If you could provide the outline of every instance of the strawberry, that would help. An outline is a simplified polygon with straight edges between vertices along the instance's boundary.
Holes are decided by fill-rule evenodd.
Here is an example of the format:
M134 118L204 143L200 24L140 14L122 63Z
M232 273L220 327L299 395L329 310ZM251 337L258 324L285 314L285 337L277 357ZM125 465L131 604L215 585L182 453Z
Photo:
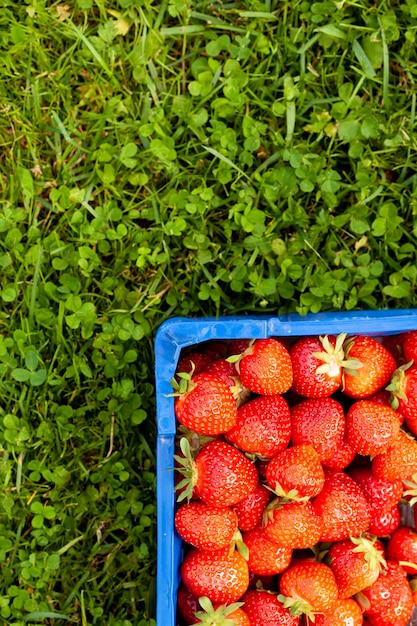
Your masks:
M344 357L343 344L346 335L342 334L336 340L333 336L315 337L303 337L297 340L290 349L290 354L293 366L293 379L292 390L296 393L307 398L321 398L330 396L340 388L342 380L342 366Z
M187 626L191 625L195 623L195 614L199 609L199 605L198 600L187 588L181 580L178 590L177 597L177 607L179 615Z
M264 527L259 525L253 529L242 533L243 542L249 551L248 562L249 572L259 575L274 575L286 569L290 564L293 551L291 548L281 547L275 542L270 539L267 535Z
M401 344L405 362L413 361L417 365L417 330L412 330L414 331L409 331L403 334L403 338Z
M330 461L343 441L345 429L345 416L343 408L339 402L332 398L325 398L323 399L307 399L302 401L291 408L291 422L292 426L291 437L293 445L308 444L312 445L318 454L323 465Z
M280 496L285 496L286 494L294 492L297 497L314 497L320 492L324 484L324 472L318 454L312 446L307 444L295 445L280 452L270 460L266 472L266 479L269 486Z
M245 611L249 617L251 626L298 626L300 623L299 617L290 614L289 610L283 606L276 594L265 590L248 590L242 598L244 605Z
M370 462L362 466L352 466L347 472L361 488L368 503L371 515L388 511L400 501L403 491L403 482L399 480L392 482L378 478L373 474Z
M370 522L370 517L369 507L363 492L359 486L352 478L342 471L336 472L328 471L322 491L313 499L313 507L317 515L321 517L323 522L323 528L320 540L325 542L332 541L339 541L350 536L358 536L367 530Z
M279 598L283 603L284 607L289 608L291 613L298 616L305 614L313 620L316 613L321 613L332 610L338 598L338 589L336 579L330 567L323 563L313 562L305 562L293 565L283 572L280 578L279 585L279 589L280 593Z
M405 573L401 566L397 563L391 561L387 561L387 570L382 572L371 586L361 592L357 598L364 611L364 614L373 626L406 626L411 618L414 604L413 599L412 592Z
M176 529L181 538L191 545L206 550L216 550L228 547L232 544L238 530L238 519L236 514L230 507L214 505L198 501L192 501L192 502L184 504L177 510L174 521Z
M214 360L213 360L204 368L203 372L207 374L209 373L217 376L223 380L230 388L237 404L238 407L249 399L250 392L241 385L238 379L238 373L235 364L229 361L225 358L219 358Z
M225 440L237 446L242 450L269 459L289 445L291 433L291 426L290 411L287 403L281 395L270 395L268 396L259 396L240 406L237 412L237 419L235 424L225 435Z
M218 440L213 440L204 445L193 460L192 458L188 442L184 437L180 442L184 457L175 457L180 466L176 469L186 477L178 485L178 490L187 485L187 489L182 492L178 500L181 501L192 496L210 504L224 506L232 506L250 494L256 487L258 483L258 472L254 465L241 451L225 442Z
M342 470L346 468L354 461L356 454L352 447L350 446L345 437L341 443L340 443L338 448L332 457L326 460L325 467L329 469Z
M331 610L320 614L315 615L314 626L362 626L363 622L362 611L358 603L352 598L339 598L335 603Z
M376 477L393 482L399 480L410 479L417 471L417 442L413 437L409 436L401 429L396 440L388 450L375 456L372 461L372 471Z
M226 432L235 424L237 417L237 406L232 392L229 386L218 376L202 372L194 376L183 378L185 384L183 389L181 382L178 386L173 380L173 385L176 389L174 406L176 418L180 424L199 434L208 435L216 435Z
M259 483L255 489L246 497L241 500L234 505L233 509L237 515L238 521L238 526L241 531L247 531L252 529L261 522L264 511L268 504L271 498L271 493L263 484Z
M401 513L399 505L397 504L388 510L378 511L379 510L373 512L368 530L368 532L379 537L384 537L391 534L400 526L401 520Z
M202 624L208 626L250 626L249 618L246 613L242 608L242 603L238 602L228 605L224 604L214 607L211 601L206 597L204 596L198 599L203 610L196 612L197 621L192 622L193 626L198 624Z
M237 367L240 381L244 387L257 394L268 395L282 394L289 390L292 384L293 377L292 362L287 348L279 341L273 338L255 340L243 353L237 363Z
M405 419L405 423L410 432L417 435L417 363L412 365L410 362L396 369L387 388L391 395L391 403L394 408L397 409L401 416Z
M387 544L387 558L400 564L406 572L413 575L417 575L417 531L413 528L409 526L401 526L394 531L388 539Z
M340 598L349 598L374 583L380 572L386 565L384 557L384 550L382 544L376 540L376 536L362 536L358 538L350 537L352 538L332 543L328 553L328 560L337 582Z
M406 332L396 334L383 336L381 340L382 345L391 353L395 360L398 366L402 365L405 362L403 350L403 343L408 333Z
M347 440L356 453L363 455L375 456L387 450L394 442L398 436L400 429L400 420L397 413L390 407L368 400L358 400L351 405L346 415L346 434Z
M347 339L344 345L345 355L349 360L354 359L360 361L361 366L352 370L348 368L344 370L342 387L345 394L352 398L364 398L376 392L384 387L389 381L397 366L394 358L388 350L378 341L375 338L366 336L355 336Z
M205 369L209 364L212 360L209 355L199 351L194 351L187 354L181 355L181 356L177 364L176 373L176 379L179 383L181 376L180 378L179 373L184 373L196 375Z
M272 540L282 547L298 549L309 548L317 543L323 531L323 524L321 518L315 511L310 501L302 502L291 502L283 503L279 498L269 504L265 512L264 518L265 530L267 536Z
M214 551L200 550L193 547L185 556L181 566L181 576L182 580L191 593L196 597L207 596L212 603L221 604L236 602L247 590L249 582L249 573L247 563L237 550L230 551L229 549Z

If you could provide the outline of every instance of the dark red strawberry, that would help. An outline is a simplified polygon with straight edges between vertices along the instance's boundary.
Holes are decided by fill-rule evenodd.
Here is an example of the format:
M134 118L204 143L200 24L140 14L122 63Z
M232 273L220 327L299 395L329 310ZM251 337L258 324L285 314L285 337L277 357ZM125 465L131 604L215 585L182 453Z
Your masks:
M387 335L383 336L381 340L383 346L391 353L395 360L398 366L404 364L405 360L403 350L403 343L408 333L404 332L402 333Z
M358 400L351 405L346 415L346 437L349 444L358 454L365 455L374 456L387 450L394 442L398 436L400 429L400 420L396 411L390 407L379 404L370 400Z
M277 543L271 540L266 533L265 528L259 525L253 529L242 533L243 542L249 552L248 561L248 567L250 572L258 575L274 575L281 572L289 566L293 551L291 548L280 547Z
M266 479L269 486L280 496L284 496L291 494L297 497L314 497L320 492L324 484L324 472L318 455L315 449L309 444L304 444L300 445L295 445L280 452L271 459L266 470Z
M195 351L188 354L185 354L181 356L178 362L176 370L176 379L179 383L180 380L179 373L184 373L192 375L196 375L202 371L208 366L212 359L209 355L202 352Z
M194 459L192 459L188 442L185 438L180 440L183 457L175 457L180 466L176 469L186 477L178 485L179 490L187 483L188 489L182 492L178 500L181 501L192 496L210 504L221 506L233 506L252 492L258 484L258 473L255 466L241 451L227 443L219 440L213 440L203 446Z
M239 407L235 424L225 435L225 440L237 446L242 450L269 459L289 445L291 433L291 424L290 411L287 403L281 395L270 395L268 396L259 396Z
M356 594L372 584L378 577L381 570L386 567L383 544L376 540L376 536L362 536L358 538L352 538L336 542L331 545L327 556L329 564L335 576L339 591L339 598L348 598Z
M345 416L343 408L339 402L332 398L326 398L322 399L310 399L304 400L291 408L291 421L292 425L291 440L294 445L309 444L314 447L324 465L333 457L344 439L345 427Z
M199 610L200 606L198 600L188 589L185 585L181 582L178 589L177 598L177 606L179 615L184 623L188 626L195 624L195 613Z
M371 517L368 504L362 490L356 482L344 472L334 472L328 471L323 489L313 501L313 507L317 515L321 517L323 524L323 528L320 540L326 542L340 541L351 536L357 537L368 529Z
M397 366L395 360L389 351L378 341L372 337L358 335L347 339L344 345L345 354L348 360L354 359L360 361L362 366L353 370L347 369L344 370L342 387L345 394L353 398L362 399L373 394L386 386Z
M290 350L290 354L293 366L293 379L292 390L296 393L307 398L319 398L328 397L340 388L342 380L342 366L344 358L343 343L346 335L341 335L337 338L327 335L323 337L303 337L297 340Z
M403 484L401 480L397 480L392 482L382 479L376 477L372 471L372 467L370 461L361 467L357 465L349 468L348 473L360 486L368 503L371 514L372 515L389 511L398 503L402 496L403 490Z
M405 362L413 361L417 365L417 330L412 330L414 331L409 331L403 334L402 344L401 344Z
M188 380L184 392L180 383L175 394L175 414L178 422L187 428L199 434L208 435L216 435L226 432L235 424L237 417L237 408L235 399L230 388L222 379L215 375L202 372Z
M237 363L237 367L240 381L244 387L257 394L268 395L282 394L289 390L292 384L293 377L292 362L287 348L279 341L273 338L255 340L243 354Z
M249 573L246 560L235 550L231 552L227 549L215 551L200 550L194 547L185 556L181 568L181 576L184 583L191 593L196 597L206 596L215 604L233 603L240 599L247 589L249 582Z
M379 537L385 537L390 535L400 526L401 520L401 512L398 504L386 511L374 511L372 515L368 530L368 532Z
M199 548L209 550L216 550L231 546L238 530L238 519L236 514L232 509L228 507L209 504L199 501L195 501L181 505L175 515L175 527L178 533L187 543Z
M400 564L406 572L412 575L417 575L417 532L413 527L407 526L401 526L394 531L388 539L387 544L387 558Z
M249 590L242 598L244 603L245 611L249 617L251 626L298 626L300 623L299 617L290 614L290 611L282 605L276 594L265 590Z
M262 521L263 513L271 498L271 493L263 484L259 483L255 489L245 498L241 500L233 506L233 510L236 512L238 519L238 526L241 531L247 531L252 529Z

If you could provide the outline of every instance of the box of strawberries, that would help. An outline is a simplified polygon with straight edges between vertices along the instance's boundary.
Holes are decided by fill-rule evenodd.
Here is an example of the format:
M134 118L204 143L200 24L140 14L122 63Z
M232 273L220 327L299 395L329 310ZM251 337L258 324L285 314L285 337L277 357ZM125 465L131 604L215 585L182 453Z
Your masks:
M188 626L199 623L232 626L340 626L404 626L417 623L414 607L417 597L417 460L417 309L360 311L299 315L169 319L159 328L155 341L155 366L157 418L157 626Z

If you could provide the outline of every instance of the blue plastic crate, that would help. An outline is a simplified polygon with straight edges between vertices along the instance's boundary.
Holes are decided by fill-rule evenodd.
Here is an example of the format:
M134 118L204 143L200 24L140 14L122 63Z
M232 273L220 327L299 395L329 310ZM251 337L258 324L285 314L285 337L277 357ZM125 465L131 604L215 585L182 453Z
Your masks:
M171 384L182 349L210 340L249 338L265 338L271 336L293 337L311 335L337 334L344 332L349 334L386 335L417 329L417 309L400 309L398 310L358 311L310 314L303 317L293 314L278 317L264 316L205 318L172 318L161 325L155 338L155 364L158 438L157 443L157 599L156 616L157 626L176 626L176 606L181 558L181 542L174 529L175 496L174 489L174 452L176 424Z

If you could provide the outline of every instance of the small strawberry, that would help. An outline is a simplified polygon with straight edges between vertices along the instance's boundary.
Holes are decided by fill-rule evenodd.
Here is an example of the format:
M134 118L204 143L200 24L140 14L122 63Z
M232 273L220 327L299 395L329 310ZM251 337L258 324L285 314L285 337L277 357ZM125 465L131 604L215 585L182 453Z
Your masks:
M387 561L387 570L381 572L376 581L369 587L361 592L356 598L364 610L364 614L373 626L406 626L411 618L414 604L413 599L412 592L405 573L401 566L397 563L391 561Z
M330 396L340 388L342 380L342 366L344 362L344 355L343 344L346 334L341 334L337 338L330 336L318 337L312 336L302 337L296 341L290 349L290 354L293 365L293 381L292 390L301 396L308 398L321 398Z
M360 361L362 366L353 370L346 369L344 370L342 387L345 394L350 397L355 398L364 398L376 392L384 387L389 381L397 366L394 358L388 350L378 341L375 338L367 336L356 336L346 339L344 346L345 354L348 360L353 359Z
M402 430L400 432L396 440L390 448L384 452L375 456L372 461L372 471L376 477L393 482L399 480L410 479L417 471L417 441Z
M244 352L237 363L237 368L239 372L239 379L243 386L255 393L265 395L283 394L290 389L293 379L292 362L287 348L279 341L273 338L255 340Z
M339 598L335 603L332 609L327 612L315 615L314 626L363 626L363 620L362 611L358 603L352 598Z
M406 572L412 575L417 575L417 531L413 528L409 526L401 526L394 531L388 539L387 544L387 558L400 564Z
M378 511L374 511L372 515L368 530L369 533L380 537L385 537L390 535L400 526L401 520L401 511L399 505L397 504L388 510Z
M250 626L249 618L244 610L241 608L243 603L237 602L229 605L225 604L214 607L208 597L202 596L204 597L199 598L199 604L203 610L195 612L197 621L192 622L192 626L199 624L210 626Z
M248 564L249 572L259 575L274 575L281 572L289 566L293 551L291 548L280 547L277 543L270 539L266 533L265 528L259 525L253 529L242 533L243 542L248 550L249 555L247 560Z
M181 580L178 590L177 597L177 607L179 615L184 623L189 626L195 623L195 614L199 609L199 605L198 600L187 588Z
M338 589L336 580L332 571L326 564L315 562L305 562L290 566L284 571L280 577L279 586L280 595L278 597L283 603L284 607L289 608L292 614L298 616L305 614L313 620L316 613L323 613L332 610L338 598Z
M174 408L177 421L187 428L199 434L208 435L216 435L226 432L235 424L237 417L237 408L235 399L229 386L218 376L202 372L192 377L187 376L182 379L185 384L183 389L182 383L178 384L173 380L175 403Z
M212 360L211 357L203 352L195 351L185 354L181 354L180 358L177 364L176 373L176 379L178 383L181 378L178 373L186 373L191 375L196 375L202 371L207 367Z
M179 507L175 515L174 521L176 530L183 540L189 544L198 548L208 550L217 550L231 546L238 530L238 519L236 514L230 507L209 504L199 501L192 501Z
M309 548L316 544L319 540L323 531L323 523L321 518L315 511L310 501L296 502L289 502L283 503L279 498L269 504L265 512L264 518L265 530L268 537L282 547L298 549Z
M276 594L265 590L248 590L242 598L244 605L245 611L249 617L251 626L298 626L300 623L299 617L290 614L290 611L282 605Z
M387 450L394 442L398 436L400 429L400 420L395 410L390 407L368 400L358 400L351 405L346 415L346 437L348 442L357 454L374 456Z
M403 343L408 333L404 332L396 334L388 335L384 335L381 340L382 345L391 353L395 360L398 366L402 365L405 361L403 350Z
M269 486L280 496L284 496L290 492L299 497L313 497L319 494L323 486L325 478L323 469L318 455L314 448L308 444L302 444L300 445L295 445L280 452L271 459L266 470L266 479Z
M180 443L183 457L175 456L179 466L177 470L186 477L178 485L178 489L182 489L187 484L187 488L182 492L178 500L189 499L193 496L209 504L224 506L232 506L250 494L256 487L258 483L258 472L253 463L237 448L219 440L213 440L203 446L193 460L187 439L181 439Z
M281 395L270 395L268 396L258 396L239 407L235 424L225 435L226 441L235 445L245 452L255 454L264 458L270 458L289 445L291 433L291 424L290 411L287 403Z
M263 484L259 483L257 486L249 495L238 502L232 507L237 515L238 521L238 526L241 531L247 531L252 529L262 521L263 513L271 498L271 493Z
M233 603L240 599L247 589L249 582L249 573L246 560L235 550L231 552L227 549L216 551L199 550L193 547L185 556L181 566L181 576L184 583L191 593L196 597L207 596L212 603L221 604Z
M322 399L308 399L300 402L291 408L291 422L292 426L291 437L293 445L309 444L313 446L318 454L323 465L332 458L341 444L344 438L345 428L345 416L343 408L339 402L332 398L326 398Z
M391 510L393 506L397 505L401 498L403 493L403 484L401 480L397 480L392 482L382 479L376 477L372 471L372 467L369 462L364 465L352 466L347 472L361 488L368 503L371 515L385 512Z
M352 538L332 543L327 556L331 568L335 576L339 591L339 598L349 598L372 584L378 577L381 570L387 566L384 557L384 550L382 544L376 540L376 536L368 536L364 535L358 538L350 537Z
M362 490L356 482L343 471L335 472L329 471L322 490L313 501L313 507L317 515L321 517L323 522L323 528L320 540L324 542L344 540L350 536L358 536L368 529L371 517L368 504Z

